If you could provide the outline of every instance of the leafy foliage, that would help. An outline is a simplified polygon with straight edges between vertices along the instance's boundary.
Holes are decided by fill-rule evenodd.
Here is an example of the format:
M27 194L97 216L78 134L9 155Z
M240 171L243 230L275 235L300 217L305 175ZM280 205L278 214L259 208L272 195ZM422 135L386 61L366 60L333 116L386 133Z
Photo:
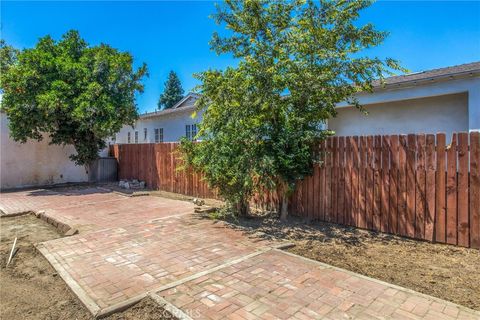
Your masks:
M184 91L181 84L180 80L177 75L174 71L170 71L168 78L164 85L165 86L164 91L160 96L158 103L158 109L167 109L172 107L179 101L183 98Z
M248 202L253 193L266 188L276 190L283 196L280 211L286 217L289 196L298 180L310 174L315 160L313 153L318 142L331 133L321 129L326 120L336 115L335 106L342 101L348 101L354 105L360 107L353 95L358 92L372 90L372 82L400 67L394 59L371 58L361 54L361 51L380 44L388 34L376 30L372 24L357 26L356 21L361 10L369 6L371 1L266 1L259 0L243 1L228 0L218 6L213 18L229 30L226 38L214 33L211 46L218 54L229 53L240 60L237 68L228 68L224 71L208 70L196 76L202 81L199 89L203 95L197 103L199 109L205 110L199 133L204 142L197 144L184 143L185 159L195 168L204 172L207 181L227 200L235 204L242 215L248 212Z
M87 165L97 157L99 151L105 147L105 140L120 130L123 125L133 123L137 117L135 101L135 93L144 91L140 81L147 71L145 64L136 70L133 69L133 57L128 53L119 51L105 44L90 46L82 39L77 31L69 31L57 42L49 36L41 38L34 48L17 51L3 43L1 49L1 87L3 94L1 109L5 111L9 119L10 134L15 141L25 142L29 139L42 140L45 134L49 135L52 144L66 145L71 143L78 153L69 157L79 165Z

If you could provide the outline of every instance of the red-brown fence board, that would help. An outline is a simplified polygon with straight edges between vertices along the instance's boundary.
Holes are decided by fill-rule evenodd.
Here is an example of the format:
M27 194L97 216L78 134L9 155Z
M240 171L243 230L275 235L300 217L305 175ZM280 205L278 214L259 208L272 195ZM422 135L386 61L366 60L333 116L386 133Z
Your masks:
M470 243L471 247L480 249L480 132L472 132L470 135L470 173L469 182L470 190L469 188L470 214L470 239L471 239Z
M452 244L457 244L457 153L456 148L457 144L456 133L453 133L452 140L450 145L447 149L447 185L446 189L447 215L446 221L447 243Z
M436 138L437 145L436 148L437 153L436 158L436 171L435 194L436 201L435 202L435 211L436 215L435 224L435 239L437 242L446 243L446 138L445 134L439 133Z
M426 172L425 183L426 188L425 189L426 196L425 207L425 240L433 241L434 237L435 209L435 191L436 193L435 184L435 137L433 134L429 134L426 136L425 157L425 168Z
M426 138L424 134L420 134L416 136L417 142L416 151L417 157L416 161L415 178L415 238L424 239L425 235L424 229L425 225L425 202L426 198L425 189L425 152Z
M458 133L458 170L457 177L458 181L457 186L457 205L458 211L457 215L458 219L457 223L458 245L468 247L469 245L469 230L468 193L468 180L469 170L468 165L469 161L468 152L468 133Z
M300 181L290 199L289 213L316 220L332 222L442 243L455 244L466 247L480 248L480 132L453 134L450 145L446 146L445 134L413 134L405 135L332 137L321 143L317 150L320 163L314 165L312 175ZM204 198L218 198L218 191L210 189L201 174L190 169L178 170L183 164L175 142L156 144L132 144L111 146L110 152L119 162L119 179L143 179L149 187ZM278 208L279 196L275 191L267 191L256 195L251 201L258 207L270 210Z

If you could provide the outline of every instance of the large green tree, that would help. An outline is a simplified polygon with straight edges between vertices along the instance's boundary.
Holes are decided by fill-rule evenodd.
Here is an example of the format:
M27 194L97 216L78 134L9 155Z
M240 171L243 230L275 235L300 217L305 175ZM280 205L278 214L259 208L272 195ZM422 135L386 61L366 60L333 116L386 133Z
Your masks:
M25 142L29 139L42 140L46 134L50 137L52 144L73 145L77 151L71 158L77 165L87 165L97 158L98 152L106 146L105 140L120 130L123 125L132 124L138 116L135 101L135 93L144 91L141 80L147 71L145 64L137 69L133 68L133 58L128 52L122 52L105 44L90 46L80 36L78 32L72 30L63 35L60 41L56 41L49 36L42 37L33 48L17 51L3 42L1 49L1 88L3 92L1 107L8 117L11 137L16 141Z
M286 217L289 197L297 181L310 174L316 160L314 156L315 146L331 132L321 129L326 120L336 115L335 106L342 101L348 101L355 106L361 107L354 97L356 92L372 90L372 81L382 78L393 70L401 68L395 60L368 56L362 51L380 44L388 34L377 30L372 24L360 25L357 20L361 10L369 6L371 1L284 1L256 0L242 1L228 0L217 6L217 11L213 16L216 22L225 26L228 31L224 37L214 33L211 46L219 54L228 53L239 59L238 67L223 70L209 70L197 75L201 82L199 89L203 95L198 102L198 107L205 110L199 133L204 143L193 144L183 141L186 162L204 173L206 179L227 201L231 202L240 214L248 214L248 200L256 192L268 189L277 191L281 198L279 207L282 217Z
M179 101L183 98L184 91L182 87L181 82L178 76L174 71L170 71L168 78L164 85L164 90L159 99L158 104L158 109L167 109L172 107Z

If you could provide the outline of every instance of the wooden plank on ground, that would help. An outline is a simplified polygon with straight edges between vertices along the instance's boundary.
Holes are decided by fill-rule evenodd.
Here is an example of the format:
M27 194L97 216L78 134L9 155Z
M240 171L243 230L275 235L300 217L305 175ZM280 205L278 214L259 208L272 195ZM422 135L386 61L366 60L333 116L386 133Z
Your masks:
M435 191L436 193L435 182L436 167L435 158L435 136L432 134L426 134L426 146L425 152L426 158L425 162L426 170L426 189L425 187L426 198L425 205L426 203L425 212L425 240L434 241L435 215Z
M447 243L452 244L457 244L457 154L456 150L457 144L457 134L453 132L451 144L447 149L447 191L446 195L447 199L447 217L446 219L447 223L446 227L447 235Z
M470 132L470 178L469 182L470 188L470 224L470 231L471 247L478 249L480 249L480 132Z
M457 134L458 140L458 173L457 177L458 181L457 191L458 197L457 201L458 213L457 231L458 237L458 246L469 247L470 243L469 234L469 210L468 197L469 193L468 186L469 166L468 143L468 133L462 132Z

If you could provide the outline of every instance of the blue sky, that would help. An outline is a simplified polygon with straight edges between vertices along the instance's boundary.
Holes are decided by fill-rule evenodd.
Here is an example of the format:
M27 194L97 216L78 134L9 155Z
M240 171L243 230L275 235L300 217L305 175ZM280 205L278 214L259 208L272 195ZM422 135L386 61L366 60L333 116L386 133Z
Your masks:
M184 1L172 2L161 1L133 2L120 1L116 2L71 2L67 1L47 2L1 1L1 26L2 38L15 47L24 48L33 46L39 37L49 34L57 39L69 29L77 29L90 44L107 43L121 50L132 53L137 63L146 62L151 76L145 79L145 92L136 99L141 112L154 110L169 70L175 70L179 75L186 91L191 90L197 82L191 74L210 68L223 68L234 63L233 59L226 55L218 56L210 50L208 43L214 30L223 30L208 17L214 10L213 2L203 1L188 2ZM363 12L360 22L372 22L381 30L390 31L390 36L381 46L368 51L368 55L383 57L389 56L400 60L404 66L412 71L418 71L480 60L480 1L465 2L427 1L379 1Z

